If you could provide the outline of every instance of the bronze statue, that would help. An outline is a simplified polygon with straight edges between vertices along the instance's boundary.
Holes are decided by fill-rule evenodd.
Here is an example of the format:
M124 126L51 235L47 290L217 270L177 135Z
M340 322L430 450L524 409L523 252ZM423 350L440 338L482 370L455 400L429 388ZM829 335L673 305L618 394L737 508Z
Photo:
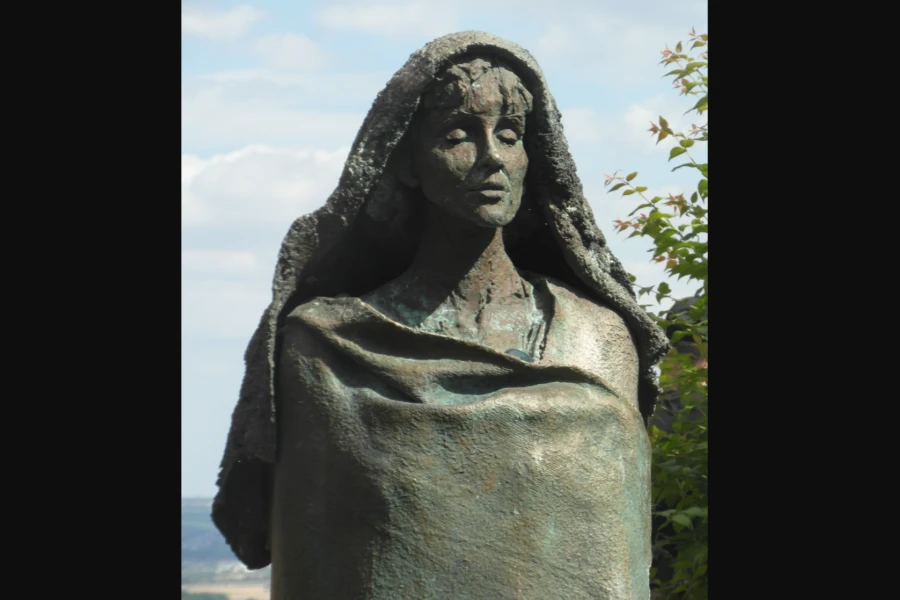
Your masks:
M652 367L668 348L665 336L637 304L627 276L597 228L566 145L559 115L537 63L523 48L483 32L465 32L438 38L413 55L377 97L354 144L337 188L323 208L294 222L284 241L273 283L273 300L246 352L247 369L221 469L212 517L239 558L252 569L272 565L272 600L326 599L649 599L650 536L649 445L645 427L657 393Z

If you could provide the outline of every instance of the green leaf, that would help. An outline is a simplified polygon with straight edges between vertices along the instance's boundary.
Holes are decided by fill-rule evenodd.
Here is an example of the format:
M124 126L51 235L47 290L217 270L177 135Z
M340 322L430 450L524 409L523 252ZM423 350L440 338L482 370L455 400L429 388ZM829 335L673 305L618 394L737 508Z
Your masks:
M634 215L636 213L645 208L649 208L652 207L652 204L644 203L642 203L633 210L628 216L630 217Z
M707 109L708 101L708 94L702 97L688 112L691 110L695 110L698 112L702 112Z
M699 61L694 61L696 62L691 62L686 65L685 69L688 70L695 70L707 66L707 62Z
M680 146L684 148L689 148L693 146L695 142L691 139L685 139L680 142Z
M667 121L661 116L659 118L659 122L661 127L667 129L669 128L669 125Z
M675 147L671 149L670 155L668 160L671 160L676 157L686 152L686 149L682 147L678 146Z
M708 194L708 179L702 179L698 184L698 192L703 198L707 198Z
M629 182L633 180L638 174L638 172L633 172L626 177L626 181Z
M658 291L661 293L666 294L670 294L671 290L669 286L666 282L661 282L657 287Z
M692 523L690 518L686 514L678 513L673 516L671 520L674 522L684 526L690 528L692 527Z
M682 46L682 42L679 41L677 45L676 44L675 52L677 53L681 53L683 48Z
M623 192L623 196L626 196L631 195L635 193L635 190L631 189L630 189Z
M635 188L636 192L643 192L647 190L648 189L647 187L639 186Z
M608 194L615 191L626 185L625 183L618 183L608 190Z

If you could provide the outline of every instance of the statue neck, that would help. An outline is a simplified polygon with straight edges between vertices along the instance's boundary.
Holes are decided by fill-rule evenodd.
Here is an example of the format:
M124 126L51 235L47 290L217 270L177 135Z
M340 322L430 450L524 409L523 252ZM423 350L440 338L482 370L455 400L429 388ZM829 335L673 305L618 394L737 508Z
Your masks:
M491 228L481 227L447 213L437 207L429 205L420 243L408 275L423 284L425 288L438 294L454 297L456 301L475 309L491 299L498 300L523 293L523 283L512 261L506 253L502 228Z

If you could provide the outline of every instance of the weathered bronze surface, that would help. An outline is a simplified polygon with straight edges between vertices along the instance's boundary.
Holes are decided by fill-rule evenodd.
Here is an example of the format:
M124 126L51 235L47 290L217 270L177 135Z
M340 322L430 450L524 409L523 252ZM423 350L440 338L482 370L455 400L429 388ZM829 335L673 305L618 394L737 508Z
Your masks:
M663 334L637 304L623 268L609 252L581 190L552 97L533 57L516 45L482 32L465 32L440 38L413 55L377 98L357 138L337 189L321 210L296 220L284 241L275 278L273 300L248 348L246 373L222 465L213 518L240 559L254 569L272 563L272 599L626 599L649 598L650 534L649 445L644 424L657 395L651 367L668 348Z

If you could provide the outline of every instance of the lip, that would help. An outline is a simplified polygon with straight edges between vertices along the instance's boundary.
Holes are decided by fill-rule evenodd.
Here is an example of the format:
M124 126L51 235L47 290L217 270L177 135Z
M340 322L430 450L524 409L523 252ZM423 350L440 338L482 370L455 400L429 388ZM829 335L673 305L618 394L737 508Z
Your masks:
M497 191L504 192L508 191L506 185L499 183L487 182L480 185L473 187L472 191L480 192L491 191Z
M507 191L503 189L489 188L484 188L480 189L472 190L469 193L479 199L478 202L480 204L485 202L490 204L494 204L503 201L507 196Z

